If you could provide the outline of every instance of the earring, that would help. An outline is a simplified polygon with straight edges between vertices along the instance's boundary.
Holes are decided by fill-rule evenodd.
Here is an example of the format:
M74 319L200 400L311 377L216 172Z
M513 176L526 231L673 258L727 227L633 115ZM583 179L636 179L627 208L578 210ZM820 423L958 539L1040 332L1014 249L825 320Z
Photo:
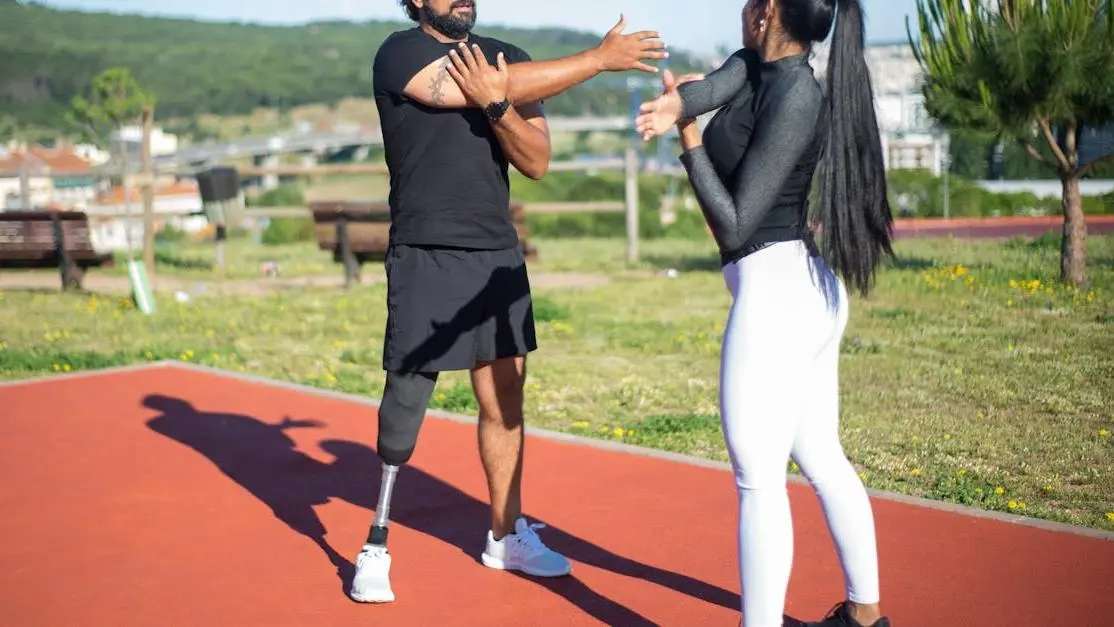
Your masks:
M761 20L760 23L760 34L764 34L766 30L766 20Z

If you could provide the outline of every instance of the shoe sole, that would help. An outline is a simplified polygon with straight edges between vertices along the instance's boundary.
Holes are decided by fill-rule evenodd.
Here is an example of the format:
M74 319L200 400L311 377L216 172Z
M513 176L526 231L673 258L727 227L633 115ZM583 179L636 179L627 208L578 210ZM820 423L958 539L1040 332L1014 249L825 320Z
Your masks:
M390 593L383 595L362 595L351 593L349 595L351 599L357 602L371 604L381 604L393 602L395 599L394 593Z
M484 566L498 570L521 572L529 576L547 578L553 578L566 576L571 574L572 570L571 564L567 569L559 571L543 571L526 567L516 566L509 566L504 561L484 553L480 558Z

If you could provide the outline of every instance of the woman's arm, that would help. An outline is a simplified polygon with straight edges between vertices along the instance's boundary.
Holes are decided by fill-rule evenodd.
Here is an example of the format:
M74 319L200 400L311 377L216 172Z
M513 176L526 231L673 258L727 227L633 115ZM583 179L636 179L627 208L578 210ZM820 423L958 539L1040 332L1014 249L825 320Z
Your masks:
M730 190L718 176L708 154L699 142L693 144L690 136L685 152L679 157L687 172L699 203L715 239L723 252L737 250L745 244L774 205L785 183L802 156L813 144L824 99L820 89L811 76L803 77L769 99L761 117L756 122L754 132L740 166L731 182Z
M680 100L678 119L694 118L721 107L743 88L753 67L757 65L758 59L756 52L743 48L731 55L720 67L708 74L703 80L690 82L681 85L677 90Z
M759 57L752 51L742 49L733 54L724 64L706 77L699 75L686 75L690 80L677 89L669 89L653 100L642 104L635 122L637 132L645 139L664 134L669 128L683 120L693 118L723 106L746 85L747 78L755 69ZM670 83L672 74L667 70L663 76L663 83Z

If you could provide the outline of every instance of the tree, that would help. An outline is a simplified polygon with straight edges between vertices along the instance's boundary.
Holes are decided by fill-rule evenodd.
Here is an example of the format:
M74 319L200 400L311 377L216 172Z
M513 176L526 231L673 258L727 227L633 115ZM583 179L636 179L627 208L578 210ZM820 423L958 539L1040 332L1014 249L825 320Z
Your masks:
M151 277L154 273L154 224L152 176L150 169L150 128L154 113L155 98L141 87L127 68L111 68L92 78L89 99L77 95L72 102L72 111L67 115L70 122L83 128L89 138L103 148L109 148L101 134L107 127L119 133L126 125L141 124L143 129L141 147L146 180L142 181L144 206L144 239L143 256L147 271ZM126 204L130 188L127 182L128 170L127 149L122 140L119 152L121 179Z
M923 91L928 112L940 122L952 128L985 131L1016 143L1033 159L1054 171L1062 183L1063 234L1061 260L1061 280L1077 286L1086 282L1086 228L1079 183L1102 159L1083 164L1080 160L1079 139L1083 127L1102 127L1114 122L1114 26L1113 0L917 0L918 41L909 28L910 45L926 76Z
M153 109L155 101L150 93L142 89L129 70L125 68L112 68L102 72L93 78L90 85L90 98L78 95L71 101L71 110L67 116L68 121L81 127L91 141L95 142L103 148L107 148L102 133L108 129L119 131L122 127L140 122L145 111Z

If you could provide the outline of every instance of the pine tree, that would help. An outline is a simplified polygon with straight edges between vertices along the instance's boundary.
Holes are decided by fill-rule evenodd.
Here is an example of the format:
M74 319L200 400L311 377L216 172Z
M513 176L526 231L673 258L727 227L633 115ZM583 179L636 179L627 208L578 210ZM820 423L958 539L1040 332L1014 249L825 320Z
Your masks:
M1079 140L1084 128L1104 127L1114 123L1114 11L1111 0L917 0L918 40L909 32L910 43L926 77L923 89L927 112L948 127L988 131L1019 143L1031 157L1055 171L1061 181L1064 222L1061 261L1061 280L1078 286L1086 282L1086 229L1079 180L1112 154L1086 163L1080 160Z

